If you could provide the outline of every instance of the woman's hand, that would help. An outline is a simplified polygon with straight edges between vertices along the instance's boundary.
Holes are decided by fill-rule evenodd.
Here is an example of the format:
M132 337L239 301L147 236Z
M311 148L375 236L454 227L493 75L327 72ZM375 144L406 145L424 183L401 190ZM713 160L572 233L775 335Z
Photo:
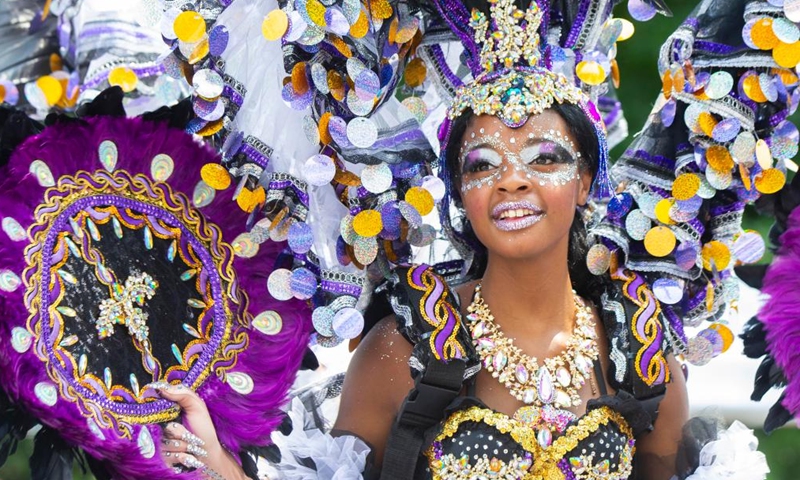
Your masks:
M176 468L186 467L202 471L205 476L212 479L237 480L247 478L241 468L231 455L220 444L212 421L204 401L192 390L182 385L172 385L165 382L153 385L158 393L165 399L176 402L183 412L183 424L172 422L165 427L162 448L162 457L167 464Z

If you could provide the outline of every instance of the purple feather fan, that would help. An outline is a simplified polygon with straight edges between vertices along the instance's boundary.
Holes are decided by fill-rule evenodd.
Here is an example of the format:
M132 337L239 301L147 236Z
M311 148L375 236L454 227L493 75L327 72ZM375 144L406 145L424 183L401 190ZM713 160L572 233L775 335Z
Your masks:
M4 238L0 247L0 380L11 398L48 425L60 431L64 439L105 463L115 478L180 478L160 459L161 428L156 424L178 418L180 413L172 402L161 399L149 385L158 380L195 388L207 404L223 446L231 450L270 444L269 434L281 423L280 411L306 348L310 326L310 309L301 301L277 302L267 293L267 276L284 246L270 241L259 245L244 229L248 215L234 203L237 192L213 151L180 130L140 119L97 117L79 122L59 122L21 144L2 171L0 213Z
M796 208L789 217L786 230L781 236L781 249L765 275L762 291L770 296L760 311L758 317L764 325L769 351L784 374L787 382L783 406L796 417L800 417L800 277L798 273L800 269L800 208Z

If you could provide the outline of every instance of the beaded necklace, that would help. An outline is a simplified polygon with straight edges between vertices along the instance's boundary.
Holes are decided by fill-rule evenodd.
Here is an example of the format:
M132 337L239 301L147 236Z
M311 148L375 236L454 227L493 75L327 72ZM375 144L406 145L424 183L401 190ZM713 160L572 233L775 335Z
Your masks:
M485 368L507 388L514 397L528 405L542 406L549 405L562 409L581 405L581 399L578 392L591 375L593 365L599 355L592 311L580 297L573 291L575 302L575 327L564 351L555 357L544 359L541 366L536 358L526 355L513 343L513 339L506 337L495 322L491 312L481 295L481 284L476 287L473 300L468 309L467 319L473 342Z

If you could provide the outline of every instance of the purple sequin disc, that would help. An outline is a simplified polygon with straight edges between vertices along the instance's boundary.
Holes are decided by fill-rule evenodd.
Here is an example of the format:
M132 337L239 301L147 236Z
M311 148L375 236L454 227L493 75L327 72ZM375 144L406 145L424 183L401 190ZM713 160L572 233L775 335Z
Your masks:
M333 321L333 330L338 337L345 339L350 339L358 337L362 332L364 325L364 319L362 314L355 308L346 307L338 311L335 315Z
M679 303L683 296L683 285L677 280L669 278L659 278L653 284L653 292L660 302L667 304L672 305Z
M311 271L305 268L300 268L293 271L290 280L290 288L295 298L302 300L310 299L316 292L318 285L316 277Z
M311 227L307 224L303 222L296 222L290 226L287 239L290 248L296 253L307 253L311 248L313 244L313 235Z
M610 218L615 219L619 219L626 215L629 212L633 202L632 196L628 192L623 192L612 197L609 202L607 208L607 213Z
M628 10L632 18L640 22L648 21L654 17L657 12L656 8L652 6L644 0L629 0L628 5Z
M229 30L223 25L217 25L208 34L209 53L213 56L220 56L226 50L229 40Z

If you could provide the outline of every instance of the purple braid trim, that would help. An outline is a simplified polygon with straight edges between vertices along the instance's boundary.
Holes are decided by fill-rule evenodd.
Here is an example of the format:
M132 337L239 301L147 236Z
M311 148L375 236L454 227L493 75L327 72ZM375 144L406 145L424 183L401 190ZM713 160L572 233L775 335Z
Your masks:
M744 210L745 206L745 202L736 202L727 205L717 206L712 208L710 212L712 216L717 216L732 212L740 212Z
M231 102L239 107L243 105L244 98L229 85L224 85L222 96L228 98Z
M338 282L331 280L321 280L320 287L325 291L339 295L349 295L358 298L361 294L362 288L348 283Z
M88 27L79 34L78 37L79 41L89 38L102 36L107 37L111 34L118 33L120 34L133 36L138 39L145 40L153 38L149 35L133 28L121 28L105 26L94 26L92 27Z
M714 42L697 40L694 43L694 48L697 50L702 50L714 54L723 55L727 55L736 52L738 48L727 45Z
M456 88L463 85L461 78L454 74L447 64L447 63L440 45L435 45L430 48L432 55L432 59L438 67L440 72L442 73L449 84Z
M243 143L240 149L239 148L239 153L243 153L256 164L262 168L266 168L269 162L269 158L265 156L260 152L256 149L247 143Z
M681 319L675 312L671 305L662 305L662 310L670 325L675 333L679 336L680 340L685 343L688 341L684 331L684 327L683 323Z
M789 117L789 113L788 109L783 109L778 112L770 117L770 126L774 128L776 127L785 120Z
M580 6L579 12L574 21L567 39L564 45L565 48L573 48L583 28L590 5L593 0L583 0Z
M407 142L417 140L424 140L426 138L421 130L417 128L413 130L404 132L398 135L382 138L374 143L370 148L379 149L388 149Z
M643 150L627 150L624 155L630 157L643 160L668 170L674 168L674 160L664 156L658 155L653 155Z

